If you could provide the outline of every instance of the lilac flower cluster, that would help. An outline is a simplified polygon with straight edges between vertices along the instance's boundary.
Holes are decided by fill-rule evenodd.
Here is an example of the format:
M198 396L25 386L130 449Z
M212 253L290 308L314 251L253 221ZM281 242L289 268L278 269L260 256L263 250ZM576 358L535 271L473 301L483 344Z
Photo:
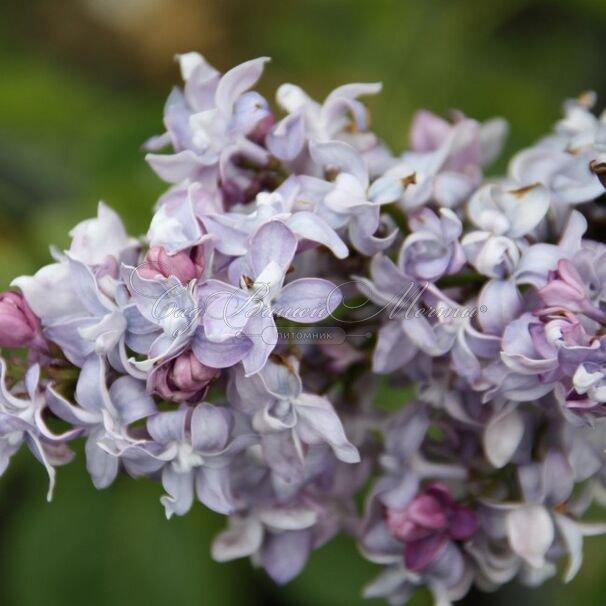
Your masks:
M341 532L355 536L363 556L383 568L364 593L402 605L418 587L427 587L441 606L462 598L472 586L491 591L514 578L533 586L555 574L558 562L567 559L567 582L581 567L583 537L606 532L606 525L581 520L592 503L606 503L606 244L601 243L606 162L606 118L591 114L592 94L567 102L553 133L512 158L505 177L485 179L484 167L498 156L508 128L501 118L482 123L455 112L448 121L422 110L413 119L409 150L395 156L369 128L367 111L359 97L380 92L380 84L347 84L336 89L320 104L292 83L277 90L278 113L254 88L268 59L251 60L222 75L195 52L178 57L185 86L170 93L164 112L165 133L146 142L148 164L171 187L159 200L146 237L130 238L117 214L101 202L96 217L76 225L68 251L51 250L55 262L13 282L16 289L0 295L0 345L7 350L0 364L0 474L23 442L48 471L51 499L57 467L73 459L72 441L84 438L88 473L97 489L109 487L120 472L161 482L166 516L185 515L197 501L229 519L211 549L219 562L249 556L280 584L300 574L311 552ZM305 324L334 338L287 339L282 333ZM392 387L400 400L390 413L376 405L379 390Z

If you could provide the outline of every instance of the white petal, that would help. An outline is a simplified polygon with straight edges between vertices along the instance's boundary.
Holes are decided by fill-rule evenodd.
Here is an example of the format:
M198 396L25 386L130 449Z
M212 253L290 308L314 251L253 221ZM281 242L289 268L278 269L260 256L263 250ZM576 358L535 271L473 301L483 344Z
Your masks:
M218 562L224 562L253 555L260 549L263 538L263 528L261 523L254 517L250 517L245 519L233 517L229 521L230 527L217 536L212 545L211 552L212 558Z
M554 527L551 516L544 507L537 505L526 505L515 509L507 514L506 521L507 532L511 548L532 567L541 568L545 562L544 556L554 540Z
M516 408L491 420L486 429L483 436L483 445L486 456L493 466L497 468L501 468L509 462L519 445L524 432L523 418Z
M70 269L67 263L57 263L44 266L33 276L22 276L12 281L11 285L20 288L29 305L34 312L42 321L44 325L66 318L72 318L77 315L85 313L85 309L78 298L72 286Z

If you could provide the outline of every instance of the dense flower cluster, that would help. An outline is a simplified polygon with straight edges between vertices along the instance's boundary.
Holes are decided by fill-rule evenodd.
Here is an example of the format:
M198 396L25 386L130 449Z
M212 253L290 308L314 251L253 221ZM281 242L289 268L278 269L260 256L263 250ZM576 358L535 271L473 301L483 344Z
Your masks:
M606 525L580 520L593 501L606 503L606 246L603 237L606 118L591 114L592 95L567 102L553 133L512 158L505 177L486 180L483 167L498 156L508 127L500 118L481 123L455 112L449 122L422 110L413 120L409 149L396 157L368 127L367 111L359 97L379 92L380 84L349 84L336 89L320 104L295 85L285 83L277 91L278 113L254 88L268 59L255 59L221 74L195 52L178 57L185 86L172 92L164 110L165 133L147 142L147 162L170 187L159 200L146 238L129 238L119 217L101 202L97 217L75 226L68 251L51 250L55 262L13 282L14 290L0 295L0 343L7 357L0 364L0 473L24 442L49 473L51 498L56 467L72 460L71 442L84 437L87 467L96 488L109 487L119 472L160 481L165 494L160 499L168 517L187 514L196 500L228 518L227 529L213 542L212 556L220 561L249 556L280 584L301 572L310 553L340 532L354 535L364 557L384 567L364 594L402 605L418 587L428 587L440 606L463 597L472 585L489 591L514 578L534 586L555 573L557 563L567 558L566 581L581 567L583 536L606 532ZM409 390L390 412L375 405L378 390L390 385Z

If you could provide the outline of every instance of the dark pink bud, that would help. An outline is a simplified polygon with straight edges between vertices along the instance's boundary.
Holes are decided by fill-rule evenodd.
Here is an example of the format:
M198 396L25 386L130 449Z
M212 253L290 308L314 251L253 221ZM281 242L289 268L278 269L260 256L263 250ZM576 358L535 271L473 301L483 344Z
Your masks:
M16 348L29 347L43 350L47 349L46 342L42 334L40 321L30 308L22 294L17 292L9 291L0 294L0 347Z
M218 377L220 370L208 367L199 362L191 350L186 352L159 368L151 377L151 389L163 398L170 401L179 402L198 400L202 399L208 386Z
M431 563L449 540L467 540L477 531L477 520L475 512L469 508L458 504L452 498L446 487L438 483L432 483L427 486L423 492L415 497L404 510L386 509L386 522L393 535L398 539L406 543L405 556L405 564L410 570L420 571Z
M448 541L448 536L446 532L439 532L428 535L425 537L408 543L404 555L405 567L414 572L419 572L426 568L440 553Z
M152 279L161 276L165 277L174 276L178 278L182 283L186 283L200 276L204 268L204 259L201 247L196 247L192 249L190 253L182 251L170 256L163 247L153 247L148 251L143 264L139 267L139 272L142 277Z

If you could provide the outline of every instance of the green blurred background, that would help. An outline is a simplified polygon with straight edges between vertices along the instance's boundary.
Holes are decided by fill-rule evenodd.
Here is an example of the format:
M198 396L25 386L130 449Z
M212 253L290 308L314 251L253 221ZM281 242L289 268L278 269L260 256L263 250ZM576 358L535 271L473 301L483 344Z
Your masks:
M179 74L172 57L178 52L198 50L222 70L260 54L274 57L258 90L271 97L281 81L298 83L320 100L335 86L350 81L384 81L384 94L370 101L375 128L397 149L404 147L413 110L422 106L441 113L456 107L479 119L503 114L512 124L508 153L535 140L558 116L562 99L592 88L606 100L606 0L548 1L406 0L300 0L1 0L0 13L0 288L5 288L14 276L31 272L48 261L48 244L67 245L69 228L93 214L101 197L122 213L132 234L145 233L154 201L164 187L145 165L139 145L149 136L160 132L163 102ZM23 450L0 482L0 603L7 606L234 605L351 606L360 603L359 588L379 570L362 560L349 540L339 539L317 553L301 577L279 591L245 562L217 566L208 555L210 539L223 522L198 506L187 517L166 522L159 501L161 487L121 477L109 491L96 492L87 478L81 451L73 465L60 469L55 501L45 504L46 480L43 469ZM585 565L575 582L565 587L554 581L537 591L514 587L495 595L470 595L469 604L606 604L606 539L588 540ZM413 603L428 604L428 596L421 594Z

